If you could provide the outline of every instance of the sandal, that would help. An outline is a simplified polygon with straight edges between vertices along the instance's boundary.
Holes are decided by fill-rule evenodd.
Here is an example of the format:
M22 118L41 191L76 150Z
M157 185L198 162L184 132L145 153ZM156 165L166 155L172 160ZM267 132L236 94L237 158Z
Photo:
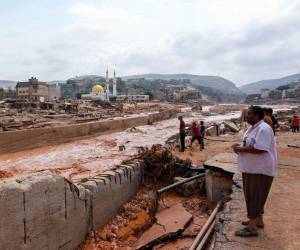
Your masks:
M249 220L247 221L242 221L241 224L245 226L248 226L249 224ZM257 227L260 228L264 228L264 224L257 224Z
M257 237L258 235L258 233L256 232L251 231L249 227L246 227L242 229L235 232L235 235L241 237Z

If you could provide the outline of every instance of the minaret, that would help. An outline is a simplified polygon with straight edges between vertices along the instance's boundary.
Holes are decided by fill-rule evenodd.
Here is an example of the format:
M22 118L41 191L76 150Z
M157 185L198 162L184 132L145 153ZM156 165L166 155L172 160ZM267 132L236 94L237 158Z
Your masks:
M107 68L106 75L106 93L108 98L109 96L110 93L109 92L109 73Z
M114 71L113 86L113 96L117 96L117 82L115 70Z

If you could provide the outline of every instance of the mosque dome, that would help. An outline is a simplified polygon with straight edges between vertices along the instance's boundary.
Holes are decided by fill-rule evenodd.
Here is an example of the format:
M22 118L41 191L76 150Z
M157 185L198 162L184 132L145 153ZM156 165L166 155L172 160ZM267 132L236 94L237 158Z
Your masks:
M92 93L96 94L103 93L104 92L104 88L100 85L94 85L92 89Z

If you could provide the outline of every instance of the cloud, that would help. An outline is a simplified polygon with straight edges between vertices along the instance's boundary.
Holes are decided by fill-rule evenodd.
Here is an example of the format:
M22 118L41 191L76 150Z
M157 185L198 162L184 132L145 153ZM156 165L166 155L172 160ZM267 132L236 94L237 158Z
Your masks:
M221 75L239 84L271 77L281 76L291 73L300 65L300 54L299 50L300 36L297 31L300 24L299 7L298 1L290 0L234 0L220 1L198 0L163 0L159 1L143 0L122 1L118 0L105 0L96 2L91 0L79 1L74 0L60 9L56 16L58 20L52 20L50 14L47 18L47 13L37 13L38 19L46 22L39 23L32 20L20 19L11 27L0 25L0 47L5 49L0 50L0 78L6 78L16 80L26 79L31 75L36 75L44 80L61 79L83 74L104 74L106 67L115 68L120 75L151 72L164 73L184 73ZM57 0L53 0L53 4L52 8ZM43 15L44 19L38 16Z

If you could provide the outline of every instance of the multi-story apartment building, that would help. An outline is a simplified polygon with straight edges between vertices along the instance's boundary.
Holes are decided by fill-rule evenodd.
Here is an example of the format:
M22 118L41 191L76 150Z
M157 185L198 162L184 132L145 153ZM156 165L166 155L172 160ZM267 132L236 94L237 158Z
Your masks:
M48 85L44 82L39 82L37 78L33 77L28 80L28 82L18 82L16 86L16 89L17 99L22 100L27 100L33 102L44 101L48 101Z

